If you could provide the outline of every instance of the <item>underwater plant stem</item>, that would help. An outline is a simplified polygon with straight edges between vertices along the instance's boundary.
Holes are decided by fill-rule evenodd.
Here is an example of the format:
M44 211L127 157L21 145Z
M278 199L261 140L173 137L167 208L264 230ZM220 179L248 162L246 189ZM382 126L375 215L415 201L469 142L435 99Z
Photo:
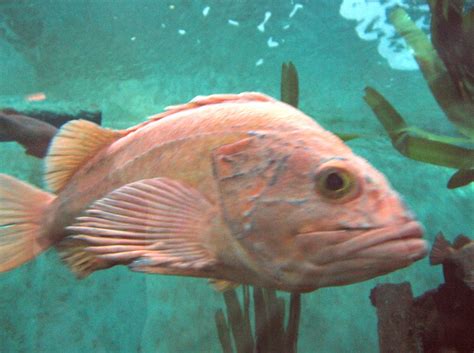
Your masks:
M301 311L301 293L292 293L290 300L289 317L286 336L285 345L285 353L297 353L297 344L299 327L299 323Z
M261 353L266 352L266 348L268 345L269 336L268 338L268 332L266 328L266 324L268 321L267 311L266 307L263 293L263 289L258 287L254 287L253 294L254 305L255 325L255 352Z
M252 334L252 330L250 316L250 290L248 285L244 285L243 287L242 285L243 291L243 315L242 328L244 332L244 336L246 340L246 344L249 348L254 346L254 342Z
M215 320L218 333L219 340L222 348L223 353L233 353L231 338L229 332L229 328L227 324L225 316L222 309L218 309L215 314Z
M246 333L242 325L243 319L243 314L238 300L237 295L235 290L230 290L225 292L224 293L224 299L227 307L228 317L237 353L252 353L252 346L248 336L246 336Z
M272 289L264 289L264 293L267 316L266 330L267 330L269 339L268 342L268 346L266 349L267 352L278 352L284 344L284 328L283 321L284 323L285 305L283 299L279 299L276 295L276 291Z

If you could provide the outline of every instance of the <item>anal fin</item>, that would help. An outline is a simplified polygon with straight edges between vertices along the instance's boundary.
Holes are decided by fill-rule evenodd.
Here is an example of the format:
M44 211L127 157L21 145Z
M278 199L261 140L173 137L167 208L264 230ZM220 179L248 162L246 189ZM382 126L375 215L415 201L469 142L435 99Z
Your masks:
M96 270L108 268L112 266L110 263L84 250L87 245L87 243L73 239L68 238L57 245L58 250L61 258L73 271L76 276L81 279L86 277Z

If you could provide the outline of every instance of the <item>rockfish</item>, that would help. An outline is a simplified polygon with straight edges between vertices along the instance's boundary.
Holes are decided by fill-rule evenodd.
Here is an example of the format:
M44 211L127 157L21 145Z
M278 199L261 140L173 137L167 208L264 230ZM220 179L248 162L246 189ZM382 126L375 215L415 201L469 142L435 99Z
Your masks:
M84 120L72 121L63 126L53 140L47 157L45 181L52 193L45 192L6 175L0 175L0 271L7 271L21 265L52 246L56 246L64 260L79 277L119 264L126 265L133 271L210 278L227 284L242 283L294 292L308 292L322 287L343 285L365 280L405 267L426 255L427 247L422 237L422 228L389 185L384 176L362 158L355 155L342 141L299 110L263 94L251 93L199 96L189 103L172 107L140 124L126 130L109 130Z

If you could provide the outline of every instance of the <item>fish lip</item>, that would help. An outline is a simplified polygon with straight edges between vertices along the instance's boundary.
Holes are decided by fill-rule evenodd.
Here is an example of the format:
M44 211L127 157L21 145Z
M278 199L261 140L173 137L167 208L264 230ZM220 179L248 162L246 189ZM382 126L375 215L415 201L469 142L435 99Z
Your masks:
M346 255L379 246L391 242L415 240L418 239L421 241L424 233L424 229L420 223L414 220L410 220L404 223L397 223L381 227L365 228L346 228L346 230L352 233L355 232L361 233L346 241L345 248ZM423 247L414 252L410 257L415 261L427 256L428 247L426 241L422 243L418 244Z
M412 219L405 221L382 226L346 227L338 228L333 230L304 232L297 235L296 240L304 252L308 253L310 257L312 253L319 254L315 257L320 264L334 261L334 259L343 259L356 258L371 253L371 256L376 256L377 250L393 245L396 247L403 243L407 245L404 250L404 255L399 256L395 253L390 254L391 257L405 258L411 261L416 261L426 256L428 252L428 245L426 241L422 239L424 230L420 223Z
M424 230L420 223L416 221L412 220L405 223L391 225L374 229L378 233L385 233L382 235L378 235L377 238L378 242L373 245L376 245L383 242L403 239L410 238L423 238Z

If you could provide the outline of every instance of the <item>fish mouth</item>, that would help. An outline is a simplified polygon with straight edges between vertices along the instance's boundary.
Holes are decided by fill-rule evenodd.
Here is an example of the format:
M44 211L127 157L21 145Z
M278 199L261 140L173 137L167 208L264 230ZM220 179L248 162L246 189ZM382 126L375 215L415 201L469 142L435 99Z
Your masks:
M382 227L363 229L352 228L352 229L347 228L346 230L351 233L359 233L344 243L341 250L346 254L340 254L343 256L349 256L355 254L358 256L369 257L392 259L405 259L413 262L424 258L428 252L428 245L426 241L422 239L424 231L420 223L413 221L409 221L401 224L396 224Z
M297 235L295 239L299 255L304 253L304 257L298 255L298 261L305 260L298 271L299 275L304 278L307 283L312 283L313 289L323 287L349 284L366 280L406 267L426 256L428 252L428 243L422 239L424 231L422 225L412 219L387 225L374 227L345 227L332 230L323 231L303 232Z

